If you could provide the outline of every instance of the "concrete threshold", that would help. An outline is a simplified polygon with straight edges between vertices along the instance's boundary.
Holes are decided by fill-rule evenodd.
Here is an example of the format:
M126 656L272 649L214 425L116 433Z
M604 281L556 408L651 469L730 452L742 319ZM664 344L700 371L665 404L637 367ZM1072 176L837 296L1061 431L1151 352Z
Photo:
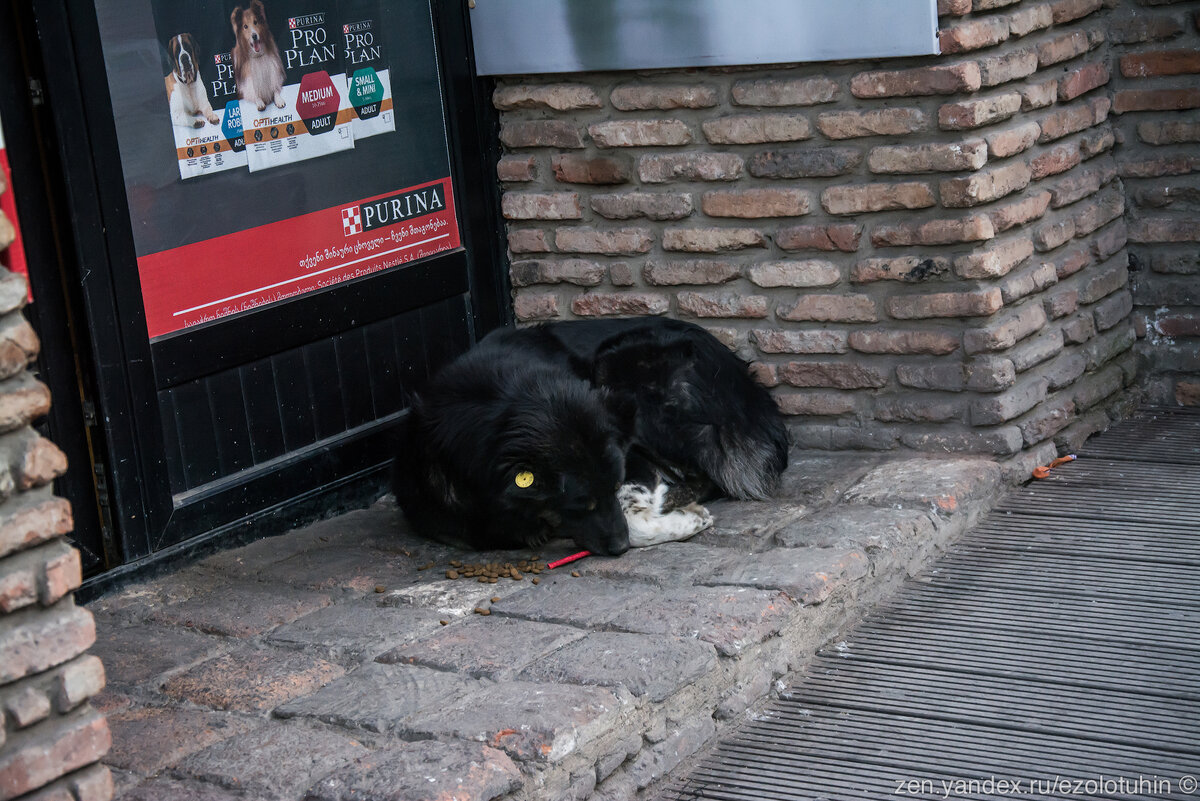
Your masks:
M465 552L414 538L389 501L208 558L174 574L125 588L90 604L99 628L95 652L107 666L108 686L94 703L107 714L115 743L108 757L120 799L343 801L452 798L472 800L649 799L669 774L772 696L824 645L914 575L994 504L1003 488L1000 467L984 459L797 453L775 501L711 503L716 525L688 541L632 551L615 559L591 557L563 568L485 582L463 576L457 563L514 563L537 555L542 563L577 550L559 540L536 552Z

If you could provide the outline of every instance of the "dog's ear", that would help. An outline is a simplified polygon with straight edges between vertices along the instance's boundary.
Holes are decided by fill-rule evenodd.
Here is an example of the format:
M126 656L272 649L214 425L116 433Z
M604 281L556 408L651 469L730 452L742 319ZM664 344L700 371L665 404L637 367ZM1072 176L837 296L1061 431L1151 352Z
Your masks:
M239 30L240 20L243 13L243 9L240 5L234 8L231 14L230 21L235 36L237 36Z
M265 14L265 8L261 0L252 0L250 6L251 9L265 27L267 24L267 20Z
M601 387L599 391L601 400L614 426L627 443L633 439L636 427L637 404L635 397L627 393Z

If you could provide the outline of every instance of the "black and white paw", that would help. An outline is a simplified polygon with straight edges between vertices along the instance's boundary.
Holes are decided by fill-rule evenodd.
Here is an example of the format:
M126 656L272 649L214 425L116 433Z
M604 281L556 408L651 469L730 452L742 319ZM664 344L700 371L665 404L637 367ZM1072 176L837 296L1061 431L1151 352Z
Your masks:
M714 520L708 510L694 502L678 509L664 509L668 488L664 483L652 488L639 484L625 484L617 491L629 531L629 543L631 547L644 547L668 542L685 540L711 526Z

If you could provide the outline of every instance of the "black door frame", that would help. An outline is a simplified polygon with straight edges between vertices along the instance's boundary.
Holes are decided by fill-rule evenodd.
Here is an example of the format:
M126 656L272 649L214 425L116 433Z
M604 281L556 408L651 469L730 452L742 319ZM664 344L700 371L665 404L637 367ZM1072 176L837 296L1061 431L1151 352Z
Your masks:
M113 267L136 262L120 164L90 155L119 152L112 118L95 11L91 0L32 0L32 15L43 54L75 53L78 59L40 58L63 185L63 205L70 211L70 252L63 255L79 272L78 298L87 320L98 405L103 412L96 422L106 455L100 478L110 492L115 540L109 556L122 564L88 582L94 589L178 554L214 547L215 540L248 539L321 514L361 491L367 475L378 475L387 457L380 437L359 437L352 447L302 454L268 475L227 489L251 514L231 522L209 513L163 508L165 473L156 391L257 357L235 358L252 324L260 341L264 330L273 332L263 348L290 348L328 336L337 327L326 310L352 308L359 324L403 311L393 299L407 296L414 307L445 296L467 295L474 338L511 320L497 184L494 179L497 120L483 85L474 78L468 12L464 0L431 0L447 118L452 181L456 187L463 248L448 257L456 268L433 271L419 264L254 312L253 325L246 317L153 343L147 341L140 289L117 281ZM280 486L303 476L312 481L313 471L326 478L319 489L280 499ZM192 535L177 545L159 550L153 537L166 526L184 526ZM223 500L218 492L207 505L219 509ZM480 188L470 196L461 190L468 185Z

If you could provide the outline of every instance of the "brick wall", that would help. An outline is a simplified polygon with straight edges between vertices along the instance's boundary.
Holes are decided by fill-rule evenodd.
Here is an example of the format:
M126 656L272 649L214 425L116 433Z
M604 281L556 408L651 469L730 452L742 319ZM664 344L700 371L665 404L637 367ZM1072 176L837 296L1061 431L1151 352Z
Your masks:
M1200 147L1200 3L1158 1L1120 7L1112 20L1110 34L1113 50L1113 107L1120 152L1119 169L1127 191L1130 263L1139 351L1145 359L1147 398L1158 403L1200 406Z
M502 79L494 94L505 152L499 162L517 316L521 322L614 315L665 314L699 321L748 358L792 420L798 443L812 447L981 452L1009 460L1014 472L1077 443L1128 409L1136 367L1127 262L1126 190L1114 152L1111 85L1115 55L1107 32L1126 0L946 0L939 4L943 56L886 61Z
M113 793L108 769L96 763L111 744L107 723L86 701L104 685L104 672L99 659L85 653L96 636L91 613L74 605L72 592L81 581L80 553L64 539L73 527L69 503L52 495L51 482L67 468L62 451L33 431L29 423L47 412L50 392L27 369L38 352L38 339L20 312L26 297L25 279L0 268L0 801L16 798L41 801L107 801ZM0 252L12 242L13 228L0 212Z

